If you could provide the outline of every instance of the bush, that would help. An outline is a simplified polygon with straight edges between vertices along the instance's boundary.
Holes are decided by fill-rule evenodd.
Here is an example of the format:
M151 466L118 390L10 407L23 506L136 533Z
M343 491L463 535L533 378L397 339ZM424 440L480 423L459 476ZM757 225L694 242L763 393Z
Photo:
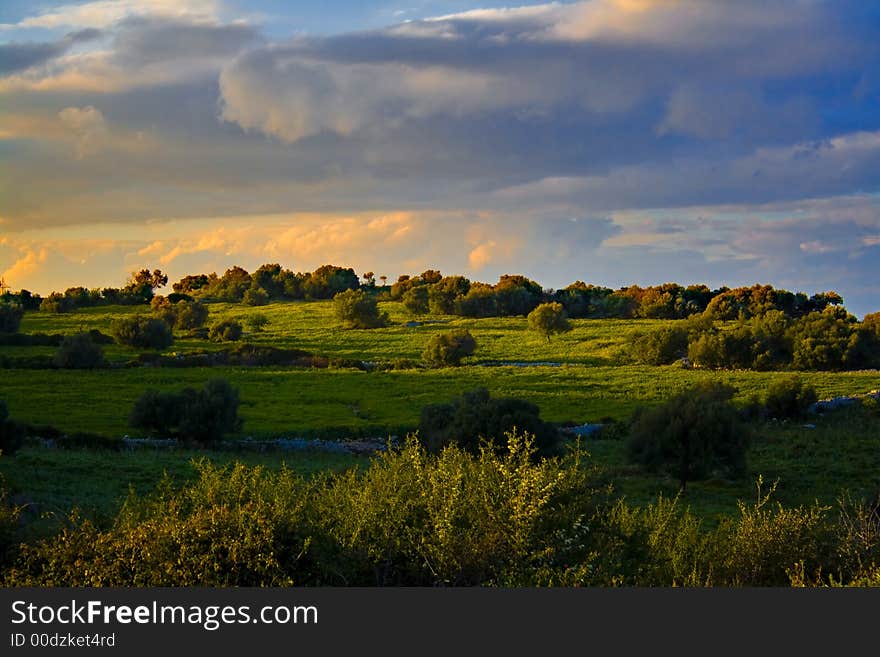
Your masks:
M24 312L21 305L9 303L0 303L0 333L17 333L19 329Z
M439 367L458 366L463 358L473 355L476 348L476 341L467 329L437 334L432 336L422 354L423 359L430 367Z
M207 382L202 390L187 388L178 393L148 390L136 401L129 416L129 423L133 428L142 429L154 434L177 437L183 440L206 444L217 442L227 433L239 430L243 422L238 417L239 398L238 391L221 378Z
M529 329L538 333L546 338L549 344L552 334L567 332L572 328L562 304L557 302L539 304L532 312L528 314L527 320Z
M794 419L805 415L808 410L818 399L816 391L812 386L805 385L799 376L792 376L787 378L774 381L768 386L765 405L770 416L781 419L786 418Z
M389 320L387 313L379 313L376 299L361 289L354 289L341 292L333 297L335 315L345 328L366 329L385 327Z
M10 455L16 452L22 444L24 439L24 427L19 423L9 419L7 406L5 400L0 400L0 454L5 455Z
M654 332L635 337L628 351L635 362L653 365L663 365L670 364L688 354L688 330L682 327L677 326L663 328Z
M735 392L735 388L714 382L698 385L682 392L661 406L651 409L640 408L633 414L628 447L630 461L644 465L650 470L664 470L676 477L683 491L688 481L705 478L717 472L730 476L739 476L746 471L745 455L750 441L750 433L730 400Z
M267 316L261 313L258 313L249 315L245 318L245 322L250 330L254 332L262 332L263 330L270 322Z
M243 332L243 327L238 321L232 320L224 320L210 327L208 334L208 338L214 342L220 342L237 341L241 339Z
M430 451L438 451L451 443L475 454L481 449L483 441L500 441L505 434L514 430L522 431L534 436L535 446L541 455L551 454L559 438L556 428L540 419L540 409L529 401L513 398L492 398L486 389L480 388L464 394L448 403L430 405L422 408L419 427L419 439Z
M207 305L198 301L188 300L181 300L174 304L175 321L174 326L180 330L192 330L202 327L208 319L209 311Z
M82 333L65 337L54 357L54 363L58 368L81 369L89 369L101 367L106 364L101 346L95 343L90 333Z
M173 334L170 326L163 320L142 315L137 315L133 317L115 319L111 323L110 329L111 333L118 344L139 348L154 349L158 350L165 349L173 343Z
M429 302L427 286L421 285L408 290L403 294L402 299L404 306L410 314L417 316L426 315L429 311Z
M257 286L253 286L246 290L242 299L242 304L250 306L260 306L268 304L269 300L269 294L262 288Z

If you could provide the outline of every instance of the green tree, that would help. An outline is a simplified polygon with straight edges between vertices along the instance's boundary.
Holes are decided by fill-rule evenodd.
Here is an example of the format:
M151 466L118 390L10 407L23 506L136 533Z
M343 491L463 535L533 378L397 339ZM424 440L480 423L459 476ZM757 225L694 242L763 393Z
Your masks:
M771 417L778 418L796 418L804 415L817 400L818 396L814 388L804 383L799 376L795 375L784 379L774 381L767 387L766 408Z
M173 335L171 327L163 320L143 315L137 315L133 317L118 318L112 321L110 327L111 334L118 344L136 348L159 349L165 349L173 343Z
M241 339L243 332L243 326L236 320L229 319L218 322L210 327L208 335L209 339L214 342L223 342L236 341Z
M80 333L80 334L65 336L54 357L54 363L59 368L82 369L90 369L102 367L106 364L101 346L95 343L89 333Z
M677 395L661 406L651 409L639 408L631 420L628 454L631 461L642 465L651 470L664 470L677 478L683 492L688 481L705 478L717 471L729 476L739 476L746 471L746 453L750 440L750 431L731 402L736 390L729 386L713 382L700 384Z
M345 328L366 329L385 327L389 322L388 314L379 312L376 298L361 289L351 289L336 294L333 299L335 316Z
M549 344L552 335L571 331L572 328L562 304L557 302L550 302L538 305L532 312L528 314L527 320L529 329L538 333L546 338Z
M24 311L21 305L9 303L0 303L0 333L15 333L19 330Z
M402 301L406 309L414 316L421 316L429 313L429 304L428 287L423 285L411 288L402 295Z
M422 354L423 359L430 367L439 367L458 366L463 358L472 355L476 348L476 341L467 329L462 329L454 331L436 334L432 336Z

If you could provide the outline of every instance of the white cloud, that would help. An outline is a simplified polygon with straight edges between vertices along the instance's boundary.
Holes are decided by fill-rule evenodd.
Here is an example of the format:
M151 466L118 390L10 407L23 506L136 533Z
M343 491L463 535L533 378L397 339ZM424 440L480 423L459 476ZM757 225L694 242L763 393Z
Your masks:
M80 107L68 107L61 110L58 114L59 119L66 129L70 131L74 137L76 154L77 159L81 159L102 149L108 140L109 132L103 115L101 111L92 106Z
M154 16L166 18L186 19L190 21L217 21L221 6L219 0L99 0L80 4L70 4L47 10L25 18L14 24L0 24L0 29L33 28L104 28L109 27L127 18L141 16Z

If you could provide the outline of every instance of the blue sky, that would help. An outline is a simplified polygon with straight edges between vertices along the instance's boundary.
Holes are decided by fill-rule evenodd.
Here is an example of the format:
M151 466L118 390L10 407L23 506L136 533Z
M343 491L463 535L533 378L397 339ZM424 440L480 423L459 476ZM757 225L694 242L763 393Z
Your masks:
M391 277L432 267L489 281L504 273L523 273L556 288L578 279L611 286L668 282L740 285L767 283L808 293L837 289L857 315L880 308L880 7L851 0L602 0L524 5L489 2L239 2L219 0L108 0L60 3L0 2L0 274L13 286L44 292L74 284L115 285L134 267L161 267L172 276L275 261L302 271L330 261Z

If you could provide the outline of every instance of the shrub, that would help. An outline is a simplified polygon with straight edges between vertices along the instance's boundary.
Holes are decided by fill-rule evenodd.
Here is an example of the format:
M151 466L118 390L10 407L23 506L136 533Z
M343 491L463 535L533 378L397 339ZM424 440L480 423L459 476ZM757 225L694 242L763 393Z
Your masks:
M813 404L817 401L818 397L815 389L811 386L805 384L797 375L774 381L768 387L765 405L770 416L777 418L797 418L803 416Z
M263 287L252 286L247 290L246 290L242 298L242 304L250 306L260 306L268 304L269 300L269 295Z
M458 366L463 358L472 355L476 348L476 341L467 329L463 329L450 332L436 334L432 336L422 354L423 359L430 367L437 367Z
M353 289L338 293L333 297L334 311L335 315L345 328L367 329L383 327L387 325L389 320L387 313L379 313L376 298L361 289Z
M241 339L243 332L243 327L237 320L224 320L210 327L208 334L208 338L214 342L219 342L236 341Z
M129 416L129 423L133 428L142 429L154 434L178 437L183 440L201 443L212 443L221 440L224 434L239 430L243 422L238 417L239 398L238 391L222 379L215 379L206 383L202 390L187 388L178 393L148 390L136 401Z
M476 454L484 441L500 441L505 434L514 430L522 431L534 436L535 446L541 455L551 454L557 442L558 434L556 428L540 419L540 409L529 401L513 398L492 398L486 389L480 388L464 394L448 403L428 405L422 409L419 427L419 440L431 450L438 451L450 443Z
M136 348L157 349L158 350L165 349L173 343L173 334L170 326L163 320L142 315L137 315L133 317L121 318L113 320L110 327L111 333L118 344L124 345Z
M670 364L688 354L688 330L682 327L677 326L663 328L653 332L636 337L630 346L629 353L636 362L652 365L663 365Z
M9 419L7 406L5 400L0 400L0 454L5 455L10 455L16 452L24 441L24 427L18 422Z
M529 329L538 333L546 338L549 344L552 334L567 332L571 330L571 325L567 318L566 313L561 303L555 302L539 304L535 309L528 314L527 320Z
M177 329L184 330L192 330L202 327L208 319L209 311L207 305L201 302L192 300L181 300L174 304L175 321L174 325Z
M677 395L661 406L651 409L640 408L633 414L628 449L630 461L644 465L650 470L665 470L678 479L683 491L688 481L705 478L718 471L728 476L738 476L745 472L746 464L745 457L751 435L730 400L735 392L735 388L714 382L695 386Z
M24 312L22 306L18 304L6 303L0 303L0 333L17 333L19 329Z
M429 311L429 299L427 286L421 285L407 290L402 297L402 301L407 311L413 315L418 316L426 315Z
M250 330L254 332L262 332L264 329L270 322L267 316L261 313L256 313L247 316L244 321Z
M106 364L101 346L95 343L90 333L81 333L76 335L66 336L59 347L54 357L54 363L59 368L82 369L89 369L101 367Z

